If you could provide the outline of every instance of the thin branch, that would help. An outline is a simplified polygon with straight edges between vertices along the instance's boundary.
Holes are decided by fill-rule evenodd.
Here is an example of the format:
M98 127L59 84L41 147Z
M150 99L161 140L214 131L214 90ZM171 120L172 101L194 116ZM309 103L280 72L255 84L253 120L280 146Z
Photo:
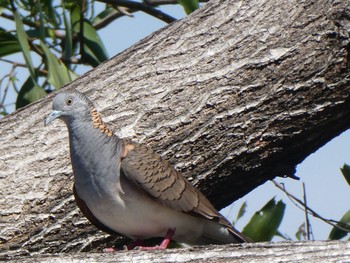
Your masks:
M128 15L124 12L122 12L121 13L120 8L119 8L115 10L115 12L109 15L103 19L98 22L93 24L93 27L97 30L101 29L107 26L112 22L117 19L123 17L127 15L127 16L132 16L131 13L138 11L140 10L128 10L129 15Z
M22 23L26 25L31 27L38 28L40 27L40 25L36 23L26 19L22 19ZM11 20L13 23L15 20L15 19L13 15L12 14L8 14L3 12L3 13L0 14L0 17L2 17L6 19Z
M13 65L13 67L20 67L27 68L27 65L23 63L15 62L11 61L6 59L0 58L0 61L8 63ZM47 73L47 71L43 69L42 68L41 70L39 65L36 70L40 73L46 75ZM71 60L69 61L73 61L75 60Z
M178 1L176 0L144 0L143 2L151 6L168 5L177 5L178 3ZM208 2L208 0L201 0L198 2L204 3Z
M305 218L306 226L307 240L310 240L310 223L307 210L307 202L306 193L305 184L303 181L303 194L304 204Z
M0 58L0 61L11 64L14 66L17 66L27 68L27 65L23 63L15 62L2 58Z
M309 213L313 216L323 221L328 224L341 230L346 232L350 232L350 230L348 229L335 224L335 223L339 223L338 221L331 219L326 219L309 207L305 206L303 202L292 194L290 193L282 186L280 184L274 180L272 180L275 186L285 193L286 195L294 200L306 209L307 209L308 213ZM297 207L301 209L298 205ZM302 210L304 210L303 208Z
M177 20L177 19L161 11L156 9L148 4L142 3L126 0L99 0L99 2L101 2L109 4L121 6L123 7L127 7L131 9L135 9L141 11L142 11L163 21L167 23L171 23Z
M8 80L6 86L5 85L3 96L2 95L0 106L3 110L3 113L4 111L6 115L7 114L6 107L12 104L12 103L8 105L5 104L5 100L7 96L8 91L10 87L10 84L13 83L12 76L14 76L15 70L15 69L17 65L12 65L12 67L10 73L6 74L0 81L0 86L1 86L3 81L7 78L8 78Z
M84 42L84 11L82 6L80 6L80 12L79 25L80 31L79 33L80 49L81 60L85 60Z

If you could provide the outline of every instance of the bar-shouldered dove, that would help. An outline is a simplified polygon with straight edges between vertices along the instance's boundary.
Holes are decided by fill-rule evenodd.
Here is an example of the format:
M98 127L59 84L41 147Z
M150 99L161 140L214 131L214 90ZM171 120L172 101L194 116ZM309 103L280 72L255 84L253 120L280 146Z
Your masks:
M181 243L194 244L218 244L244 242L249 242L249 239L235 229L214 207L203 194L190 183L166 161L146 146L116 136L105 124L89 99L83 94L75 92L57 94L53 101L53 110L47 117L45 121L46 125L58 118L64 121L69 130L70 154L74 177L74 185L73 190L76 201L83 214L98 228L111 234L118 233L126 236L134 240L136 245L141 240L153 237L164 237L164 241L156 249L165 249L171 239Z

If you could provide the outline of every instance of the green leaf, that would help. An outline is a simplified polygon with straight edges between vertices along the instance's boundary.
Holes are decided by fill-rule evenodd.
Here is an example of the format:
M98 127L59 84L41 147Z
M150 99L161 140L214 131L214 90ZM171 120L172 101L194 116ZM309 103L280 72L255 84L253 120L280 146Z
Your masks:
M350 166L346 164L344 164L342 168L340 168L341 171L345 179L350 186Z
M65 28L65 33L66 35L65 40L64 51L62 57L67 60L70 60L72 57L73 52L72 37L72 33L71 24L67 18L66 12L64 8L63 10L63 17ZM64 4L64 1L62 1L62 4Z
M199 8L199 1L197 0L178 0L178 2L183 8L186 14L188 15Z
M44 16L41 6L40 0L37 0L35 4L36 8L39 12L40 26L40 37L39 37L43 42L45 38L45 25L46 23L44 21Z
M333 227L333 228L330 233L328 238L331 240L338 240L348 235L350 233L343 230ZM350 210L348 211L347 211L341 219L336 225L349 230L350 232Z
M281 237L282 238L286 240L290 240L290 238L288 238L285 234L284 236L281 232L277 231L275 234L275 236Z
M38 86L34 84L31 77L28 77L28 78L23 85L20 90L17 97L16 104L16 109L18 109L27 105L45 96L46 94L45 90L41 87Z
M305 230L305 223L302 223L299 227L297 233L296 231L295 236L299 241L302 240L302 237L306 237L307 234Z
M259 242L260 241L269 241L277 234L277 230L282 220L284 213L285 209L285 205L282 201L276 202L273 197L261 210L255 213L248 224L243 228L243 233L251 238L255 241Z
M6 31L2 28L0 28L0 57L2 57L16 53L21 51L22 50L18 40L17 37Z
M10 1L6 0L0 0L0 14L2 14L4 10L12 10L12 8L10 4Z
M41 1L37 1L40 3L40 12L44 15L46 23L44 25L48 26L47 24L49 23L53 25L53 27L58 28L60 27L61 21L60 16L61 18L61 14L59 14L57 10L59 10L56 5L52 0L50 1L45 0ZM36 9L36 13L38 9Z
M21 47L24 58L34 85L38 87L39 87L37 83L36 82L35 70L33 64L30 53L30 48L28 43L27 36L24 30L23 24L19 13L17 9L15 13L15 18L17 34L19 43Z
M80 11L78 6L77 5L73 5L75 6L71 9L70 16L72 28L75 31L73 32L79 33L80 31L79 25L80 15ZM65 4L67 4L66 2Z
M67 84L72 81L70 74L68 70L65 65L56 58L45 45L42 41L40 44L45 54L47 61L48 74L47 79L50 84L56 89L58 89L66 84Z
M120 12L114 8L112 7L107 7L107 8L94 17L92 21L92 25L94 26L104 21L109 19L109 18L114 16L116 14L120 14Z
M87 60L87 61L91 66L95 67L104 61L108 59L108 56L105 48L97 32L93 27L89 21L84 21L83 26L83 39L84 43L83 48L84 48L83 53L83 58ZM80 32L80 23L79 21L80 17L79 10L76 6L71 13L71 21L73 31L79 34Z
M85 21L84 24L84 52L90 64L94 67L98 65L102 62L108 59L108 56L104 46L101 40L96 31L91 25L89 22Z
M236 222L245 214L247 206L247 204L245 201L241 206L238 213L236 218Z

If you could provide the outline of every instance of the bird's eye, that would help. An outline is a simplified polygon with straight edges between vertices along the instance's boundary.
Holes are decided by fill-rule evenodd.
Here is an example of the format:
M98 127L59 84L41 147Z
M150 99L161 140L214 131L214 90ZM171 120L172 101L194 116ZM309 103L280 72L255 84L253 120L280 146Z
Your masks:
M68 98L66 101L66 105L69 106L71 106L73 103L73 99L72 98Z

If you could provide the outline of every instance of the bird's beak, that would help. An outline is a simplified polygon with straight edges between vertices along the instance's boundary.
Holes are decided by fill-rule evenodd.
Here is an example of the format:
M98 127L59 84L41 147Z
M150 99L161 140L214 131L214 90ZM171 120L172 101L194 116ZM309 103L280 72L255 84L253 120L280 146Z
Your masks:
M54 110L46 117L44 124L45 122L45 126L52 122L54 120L62 115L62 111Z

